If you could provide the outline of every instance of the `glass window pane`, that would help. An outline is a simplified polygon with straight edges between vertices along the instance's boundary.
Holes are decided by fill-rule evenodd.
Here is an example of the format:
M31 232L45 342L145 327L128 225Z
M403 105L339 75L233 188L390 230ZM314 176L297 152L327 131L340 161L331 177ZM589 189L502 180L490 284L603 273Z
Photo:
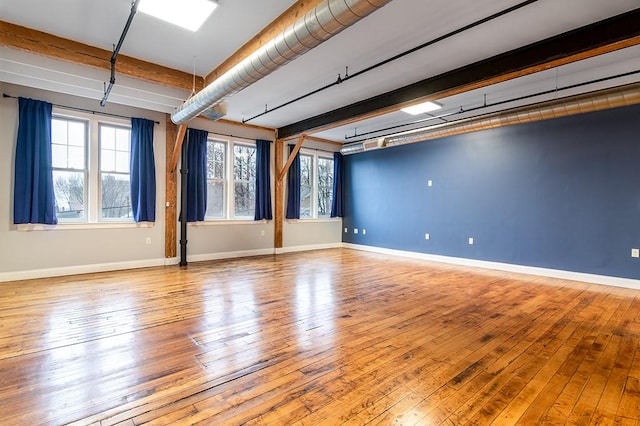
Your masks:
M224 218L224 181L219 181L209 180L207 183L207 197L206 218Z
M115 152L110 150L106 150L102 149L100 158L101 162L101 170L103 171L110 172L115 171Z
M234 186L234 211L236 217L253 217L255 210L255 182L250 183L248 182L236 182Z
M55 168L67 168L67 149L66 145L52 144L52 166Z
M224 179L224 164L226 145L221 142L217 142L209 141L207 147L207 179Z
M239 145L234 146L234 179L239 180L248 181L255 180L255 147Z
M333 189L333 159L324 158L320 157L318 161L318 216L329 216L331 212L332 197Z
M311 195L312 189L310 185L301 185L300 213L300 218L308 218L312 216L311 202L312 198Z
M313 157L306 155L300 155L301 179L301 185L311 186L313 178L312 173L312 169Z
M84 221L86 217L85 210L85 177L84 172L74 172L53 170L53 176L56 211L57 216L60 221Z
M111 150L115 150L115 128L107 126L100 126L100 141L101 149Z
M69 146L68 151L68 168L83 170L85 169L85 151L84 147L73 146Z
M255 193L256 161L255 156L256 150L254 146L234 145L234 152L234 216L237 217L253 217L255 209Z
M128 129L116 128L116 149L120 151L130 151L130 132Z
M105 219L111 219L130 220L132 216L130 197L130 190L129 175L106 173L102 173L101 182L101 217Z
M68 143L73 146L80 147L85 147L86 129L86 123L82 122L69 121L68 128Z
M57 144L62 144L67 145L67 121L58 119L52 119L52 143Z
M129 152L127 151L125 152L117 151L115 155L115 162L116 160L115 169L116 171L122 173L129 173L130 169L129 158Z

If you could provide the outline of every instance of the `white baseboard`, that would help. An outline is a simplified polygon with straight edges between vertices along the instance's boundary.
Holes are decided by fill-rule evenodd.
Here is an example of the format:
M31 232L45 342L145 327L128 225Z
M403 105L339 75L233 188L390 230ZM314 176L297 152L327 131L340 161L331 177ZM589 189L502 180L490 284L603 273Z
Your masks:
M328 249L339 248L343 248L343 243L337 242L339 243L331 243L308 245L296 246L292 246L275 249L275 253L278 254L298 252L307 251Z
M103 272L132 269L161 266L166 264L165 259L150 259L146 260L106 263L71 266L31 270L0 273L0 282L24 280L53 277L82 274Z
M376 247L346 243L343 243L342 247L358 250L423 260L452 264L504 271L576 281L619 287L635 289L640 289L640 280L615 277L544 268L478 260L444 256Z
M270 255L274 254L274 248L269 248L267 249L262 249L239 251L229 252L209 253L203 254L187 255L187 262L195 262L213 260L229 259L247 257L257 256Z
M179 257L162 259L153 259L137 261L119 262L62 267L22 271L0 273L0 282L24 280L82 274L114 271L121 270L161 266L169 266L179 264ZM324 244L290 247L286 247L282 249L272 249L274 248L239 251L188 255L187 262L194 262L238 258L278 254L282 253L295 252L342 247L342 243L332 243L330 244Z

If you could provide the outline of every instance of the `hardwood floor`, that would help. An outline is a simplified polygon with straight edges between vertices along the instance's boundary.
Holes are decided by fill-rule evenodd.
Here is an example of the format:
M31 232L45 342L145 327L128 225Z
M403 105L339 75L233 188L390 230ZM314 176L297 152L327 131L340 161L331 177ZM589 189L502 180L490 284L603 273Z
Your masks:
M342 249L226 261L192 263L185 269L170 267L19 282L0 283L0 423L11 425L62 424L128 425L147 424L267 424L272 425L413 424L640 424L640 291L423 262Z

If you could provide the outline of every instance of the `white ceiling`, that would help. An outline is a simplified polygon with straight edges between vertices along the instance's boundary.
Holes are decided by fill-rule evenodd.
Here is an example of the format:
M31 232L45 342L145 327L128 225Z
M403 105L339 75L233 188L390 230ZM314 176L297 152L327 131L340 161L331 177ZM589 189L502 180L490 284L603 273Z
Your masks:
M228 119L240 121L299 96L332 82L348 67L350 74L520 2L512 0L394 0L378 11L253 85L228 99ZM545 38L637 8L640 4L639 0L540 0L534 4L465 32L279 110L250 121L254 124L277 128L389 91ZM136 15L120 53L192 73L195 64L196 75L206 75L260 30L293 4L295 0L219 0L220 6L196 34L140 13ZM0 0L0 19L110 50L118 40L131 9L130 0ZM636 46L611 54L438 101L443 104L443 113L481 105L486 94L488 103L582 82L640 68L640 50ZM358 139L345 137L408 122L417 119L400 112L317 133L322 137L344 142ZM571 93L595 89L593 85L572 90ZM640 82L640 74L623 80ZM596 86L621 84L623 79ZM527 103L542 100L530 98Z

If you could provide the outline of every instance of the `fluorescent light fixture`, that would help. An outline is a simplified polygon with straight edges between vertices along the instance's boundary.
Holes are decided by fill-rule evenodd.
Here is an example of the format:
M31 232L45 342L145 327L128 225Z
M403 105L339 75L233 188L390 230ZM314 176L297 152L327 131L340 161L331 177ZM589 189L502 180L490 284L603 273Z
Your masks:
M400 109L406 113L413 115L417 115L437 110L442 108L442 106L434 102L426 102Z
M192 31L197 31L218 5L216 2L209 0L140 0L138 10L144 13L179 26Z

